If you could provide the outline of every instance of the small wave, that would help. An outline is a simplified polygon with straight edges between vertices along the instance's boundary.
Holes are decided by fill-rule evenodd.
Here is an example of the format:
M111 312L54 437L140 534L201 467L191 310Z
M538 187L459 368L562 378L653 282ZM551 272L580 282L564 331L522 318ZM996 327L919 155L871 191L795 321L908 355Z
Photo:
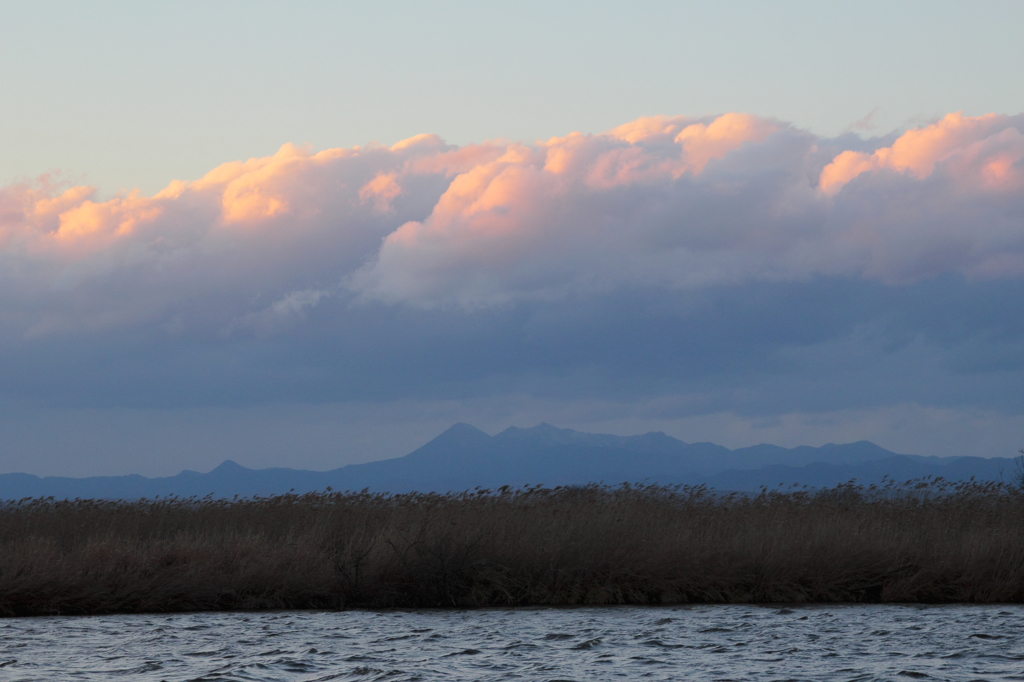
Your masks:
M362 666L360 666L353 669L348 675L363 676L379 674L385 672L381 669L379 669Z
M205 651L186 652L182 655L192 657L210 657L219 655L224 653L227 649L221 648L221 649ZM268 655L266 654L260 654L263 655Z
M282 658L271 662L271 666L282 669L288 672L293 672L300 673L309 672L315 670L316 666L306 662L292 658Z
M394 612L334 612L290 614L205 614L171 619L160 643L150 618L116 617L116 622L97 618L12 619L0 625L0 679L172 680L269 682L275 680L378 682L442 682L460 678L552 681L609 679L614 671L623 678L667 682L678 679L741 679L754 682L791 678L863 682L877 678L868 673L887 668L886 678L927 680L945 676L937 671L971 670L977 678L1012 679L1000 673L1019 672L1024 653L1024 607L1000 606L1015 617L998 616L995 607L932 607L919 611L901 607L856 605L835 607L827 612L794 606L792 617L772 619L779 607L699 606L676 607ZM801 613L813 616L813 625L793 627ZM187 632L185 626L202 624L200 631Z
M161 670L163 667L162 663L155 661L147 661L144 664L127 669L123 669L106 671L106 674L113 675L134 675Z

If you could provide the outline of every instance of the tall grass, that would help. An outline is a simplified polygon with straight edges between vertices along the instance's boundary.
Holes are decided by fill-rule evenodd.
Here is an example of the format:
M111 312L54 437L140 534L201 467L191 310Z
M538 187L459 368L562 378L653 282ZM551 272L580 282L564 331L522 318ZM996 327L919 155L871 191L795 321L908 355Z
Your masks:
M445 495L311 494L240 500L178 499L133 502L28 500L0 505L0 616L280 608L427 607L526 605L877 601L922 602L1024 602L1024 491L1000 484L939 483L863 488L849 484L822 491L763 492L755 496L720 496L705 489L625 486L482 491Z

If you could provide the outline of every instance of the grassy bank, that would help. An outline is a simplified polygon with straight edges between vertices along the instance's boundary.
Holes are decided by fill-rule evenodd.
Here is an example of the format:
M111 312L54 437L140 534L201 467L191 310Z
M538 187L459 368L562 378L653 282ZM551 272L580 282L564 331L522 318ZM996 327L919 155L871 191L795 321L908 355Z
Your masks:
M0 506L0 616L233 609L761 602L895 601L902 602L1024 602L1024 494L1014 487L972 484L865 489L848 485L817 493L797 492L721 497L698 488L577 488L438 495L315 494L240 501L170 500L123 503L95 501L28 501Z

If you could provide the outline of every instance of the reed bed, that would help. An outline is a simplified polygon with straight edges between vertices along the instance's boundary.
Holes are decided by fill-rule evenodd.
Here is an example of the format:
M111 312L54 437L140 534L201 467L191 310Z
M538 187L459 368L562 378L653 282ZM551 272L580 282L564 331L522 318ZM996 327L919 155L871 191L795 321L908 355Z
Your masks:
M762 491L759 495L720 495L700 487L600 486L397 495L334 492L232 500L174 498L131 502L37 499L0 504L0 616L262 609L521 606L530 605L839 602L1024 602L1024 491L1004 484L923 482L864 488L851 483L827 490Z

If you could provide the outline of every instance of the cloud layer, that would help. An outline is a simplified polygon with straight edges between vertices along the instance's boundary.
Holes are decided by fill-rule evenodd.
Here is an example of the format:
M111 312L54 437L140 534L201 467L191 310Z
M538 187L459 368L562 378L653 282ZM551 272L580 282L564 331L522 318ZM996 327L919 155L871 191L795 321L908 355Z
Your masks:
M62 329L111 328L161 320L173 330L200 323L226 332L272 330L276 319L294 319L326 296L350 291L365 301L479 308L521 299L549 300L628 287L652 287L676 290L755 281L804 281L813 276L855 276L893 284L916 282L951 272L972 279L1017 277L1024 273L1024 118L992 115L968 119L956 113L891 140L820 139L780 122L738 113L711 118L653 117L640 119L598 135L571 134L530 145L498 142L455 148L428 134L385 147L309 151L285 144L274 156L224 164L195 182L176 181L154 196L126 195L99 201L93 187L60 187L47 178L0 189L0 269L9 310L4 325L28 337Z
M881 138L820 138L782 122L738 113L698 119L659 116L640 119L595 136L576 133L530 144L493 141L458 148L425 134L392 145L313 151L285 144L274 156L224 164L195 181L176 181L152 197L133 192L103 200L94 188L64 185L49 177L0 189L0 399L53 407L170 407L347 401L454 400L510 395L560 400L648 400L669 394L678 413L779 414L914 404L1024 412L1018 392L1024 373L1024 323L1011 311L1024 292L1024 116L946 117L932 124Z
M623 286L653 286L680 289L755 281L799 281L815 275L856 276L903 284L953 272L975 279L1024 274L1024 238L1019 227L1024 201L1024 118L990 116L972 119L953 114L930 126L906 132L891 144L870 152L834 149L836 144L771 121L729 113L705 124L670 118L643 119L598 136L571 135L529 147L508 145L501 156L457 176L426 219L404 224L386 238L374 262L352 277L354 287L384 300L485 305L515 297L560 297L568 291L606 291Z

